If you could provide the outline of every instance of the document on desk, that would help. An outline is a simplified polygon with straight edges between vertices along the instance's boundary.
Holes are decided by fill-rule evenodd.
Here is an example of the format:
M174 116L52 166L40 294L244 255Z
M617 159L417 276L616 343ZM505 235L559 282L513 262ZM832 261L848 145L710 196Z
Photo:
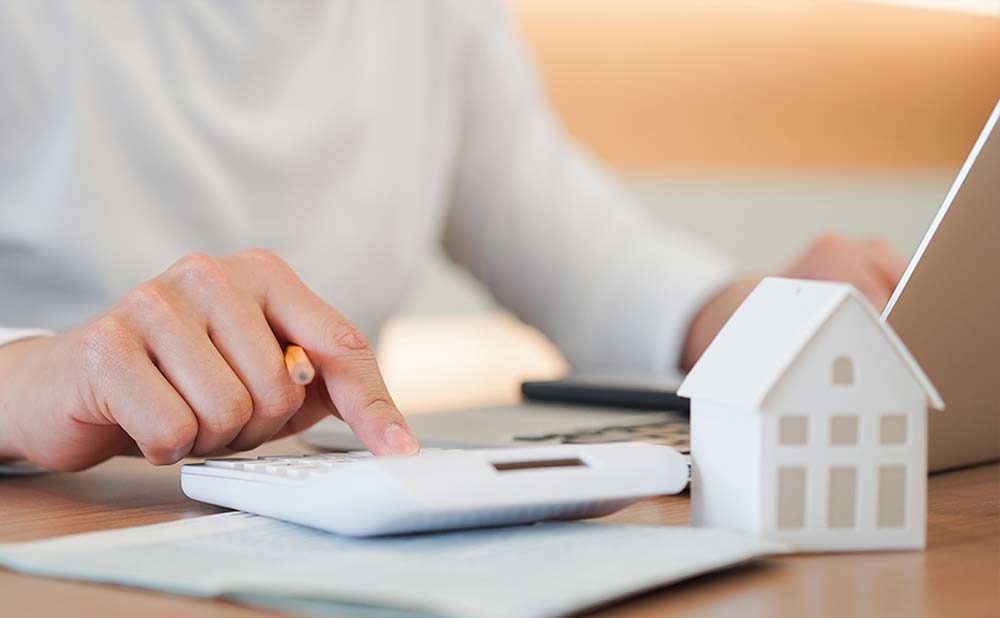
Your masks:
M328 615L385 618L400 616L541 617L562 615L701 574L785 551L780 545L756 537L708 529L586 523L546 523L527 526L371 539L352 539L249 514L234 512L142 527L82 534L28 543L0 544L0 566L38 575L140 587L184 595L224 598L301 615Z

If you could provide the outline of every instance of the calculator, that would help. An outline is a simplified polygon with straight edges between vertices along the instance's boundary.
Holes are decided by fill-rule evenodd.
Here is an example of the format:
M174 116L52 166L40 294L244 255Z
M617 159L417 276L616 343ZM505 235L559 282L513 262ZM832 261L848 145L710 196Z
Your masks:
M605 444L540 446L505 449L425 450L416 456L378 457L362 452L213 459L181 467L182 491L192 499L309 526L346 536L363 537L530 523L546 520L587 518L607 515L643 498L681 492L690 480L687 458L668 446L631 442Z

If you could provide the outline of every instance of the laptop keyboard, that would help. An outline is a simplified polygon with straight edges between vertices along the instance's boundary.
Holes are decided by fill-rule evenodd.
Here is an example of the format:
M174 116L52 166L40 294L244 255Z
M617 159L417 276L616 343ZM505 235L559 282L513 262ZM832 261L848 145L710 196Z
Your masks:
M651 423L633 424L617 424L582 430L572 430L564 432L553 432L517 435L512 437L515 442L546 444L591 444L630 441L639 441L670 446L683 454L689 454L689 424L687 419L670 419Z

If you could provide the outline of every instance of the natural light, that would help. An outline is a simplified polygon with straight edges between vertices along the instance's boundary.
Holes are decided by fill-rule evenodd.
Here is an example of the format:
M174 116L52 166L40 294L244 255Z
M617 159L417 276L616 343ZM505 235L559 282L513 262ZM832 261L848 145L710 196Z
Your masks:
M943 10L987 14L1000 16L1000 0L866 0L871 2Z

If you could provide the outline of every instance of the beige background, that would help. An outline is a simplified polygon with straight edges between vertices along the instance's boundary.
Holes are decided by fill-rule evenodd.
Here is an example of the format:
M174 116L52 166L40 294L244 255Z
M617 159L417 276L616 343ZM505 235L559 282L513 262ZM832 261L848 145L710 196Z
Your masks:
M632 170L809 169L904 169L954 166L960 162L1000 93L1000 19L988 16L834 0L769 0L762 2L678 0L512 0L511 6L545 76L551 98L570 131L615 167Z

